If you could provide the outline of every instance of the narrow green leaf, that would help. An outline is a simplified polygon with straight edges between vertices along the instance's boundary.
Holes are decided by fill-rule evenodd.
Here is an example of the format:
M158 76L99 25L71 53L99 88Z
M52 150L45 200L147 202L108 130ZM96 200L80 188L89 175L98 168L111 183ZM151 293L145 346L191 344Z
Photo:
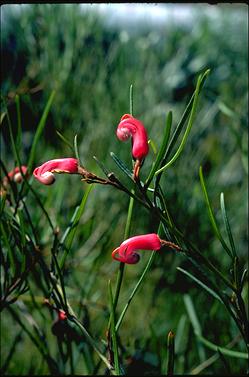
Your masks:
M183 354L185 345L186 345L187 339L187 334L189 322L187 318L186 314L181 315L181 316L177 326L176 332L175 343L175 350L176 354L180 354L179 353Z
M174 372L174 367L175 351L174 340L175 336L173 332L171 330L168 334L167 341L167 376L173 376Z
M191 298L188 294L184 294L183 296L184 302L192 325L196 334L200 334L200 336L202 332L200 324L196 314L194 306Z
M156 251L153 251L147 264L137 283L134 288L127 301L121 313L116 325L116 331L118 331L121 324L126 313L126 312L130 305L132 300L140 287L152 264L156 254Z
M182 116L182 117L177 125L172 137L167 148L165 155L160 164L161 167L165 165L169 156L175 145L187 120L191 110L195 96L195 92L194 92ZM201 77L199 90L201 90L209 73L210 73L210 69L207 69ZM159 183L162 173L161 173L157 175L157 184Z
M133 174L125 164L125 163L118 158L113 152L110 152L110 155L119 168L134 182L133 178Z
M72 144L71 142L70 144L70 140L69 142L57 129L56 132L57 134L63 142L70 148L72 152L74 152L74 148Z
M178 158L183 150L187 140L189 134L193 124L197 108L197 104L201 87L201 84L203 77L201 74L198 78L196 87L193 100L193 104L191 110L188 123L184 134L180 144L176 152L169 162L168 162L158 170L154 173L157 175L172 165Z
M12 275L14 278L16 271L15 259L12 248L9 241L7 234L2 223L2 222L0 223L1 231L2 235L4 244L8 252L8 256L9 258Z
M52 92L48 100L37 128L31 150L28 162L28 171L31 171L35 156L37 146L41 135L45 126L48 114L50 109L55 95L55 91L52 91Z
M199 172L200 179L202 190L204 194L205 199L209 217L213 230L217 238L218 238L222 245L225 250L230 257L233 258L232 252L231 252L223 238L218 228L211 206L207 191L203 175L202 171L202 167L200 165Z
M130 114L133 115L133 86L131 83L130 88Z
M116 370L117 375L118 375L122 374L120 372L119 357L118 352L117 335L115 327L115 312L113 302L113 298L111 285L111 281L109 280L108 284L110 301L111 315L110 313L111 325L112 345L113 346L114 360L115 372Z
M231 118L238 118L237 114L223 102L218 102L218 107L221 112Z
M208 348L217 352L218 352L219 349L224 355L236 358L239 358L248 359L248 353L239 352L224 348L225 347L220 347L204 338L202 335L196 333L196 335L199 341L202 343Z
M6 115L6 112L2 112L0 116L0 123L1 125Z
M22 322L20 318L16 312L13 308L13 306L8 306L7 308L8 310L11 314L13 318L20 326L37 348L43 357L46 361L50 370L51 374L58 374L59 369L56 362L50 355L48 349L47 349L44 341L42 342L40 338L33 334L37 334L37 331L32 331L34 329L34 325L31 331L23 322ZM22 315L22 318L24 318L29 322L27 323L32 324L28 320L28 319L27 315Z
M203 288L211 295L215 298L219 300L219 301L223 303L221 299L214 291L201 281L197 278L187 271L179 267L177 267L177 271L178 270L186 275L198 284Z
M81 165L81 163L79 155L78 146L77 139L78 135L76 134L74 138L74 147L75 155L80 165Z
M223 219L226 229L229 238L230 246L231 244L231 248L233 255L233 257L237 256L236 250L232 234L229 222L226 211L224 197L223 191L220 196L220 202L222 213Z
M242 274L240 285L242 290L245 282L246 282L246 278L248 271L249 270L245 269Z
M12 129L12 125L8 110L6 107L6 113L8 125L10 136L11 145L13 153L13 154L15 157L15 159L19 167L21 166L21 163L20 159L19 150L17 148L14 138Z
M131 225L131 221L134 205L134 199L135 198L131 197L129 203L129 205L128 210L126 223L124 235L124 240L126 240L130 235ZM131 191L134 193L134 190Z
M92 337L85 328L79 320L74 316L73 317L69 319L78 326L81 330L85 337L87 341L93 348L96 352L100 358L105 364L109 370L112 370L113 368L110 363L105 356L104 356L95 340Z
M197 334L201 335L202 332L200 323L196 314L196 313L193 302L189 294L184 294L183 298L184 302L189 318L194 330L195 334ZM205 351L201 344L198 341L197 343L197 347L200 360L201 361L203 362L205 359Z
M145 183L145 186L148 187L153 178L155 173L161 162L163 157L165 154L166 149L168 145L170 134L172 123L172 112L170 111L167 116L166 121L166 126L164 131L163 140L160 149L158 153L155 161L152 166L151 170L147 179Z
M6 197L7 199L6 193L3 192L3 193L0 198L0 212L1 216L3 212L4 211L6 202Z
M156 155L157 153L157 148L155 143L151 138L150 140L149 138L148 143L151 147L154 154Z
M98 160L99 159L95 156L93 156L93 158L97 163L104 174L108 177L109 172L102 162Z
M73 220L70 224L62 238L62 242L65 248L65 250L61 260L59 264L60 268L63 269L65 262L67 256L71 248L72 243L75 235L80 218L84 211L88 196L93 186L89 185L87 188L80 205L76 210L73 216Z
M16 95L15 100L16 104L17 118L17 135L16 144L17 148L20 152L21 149L22 137L22 133L21 116L20 103L20 99L19 95Z

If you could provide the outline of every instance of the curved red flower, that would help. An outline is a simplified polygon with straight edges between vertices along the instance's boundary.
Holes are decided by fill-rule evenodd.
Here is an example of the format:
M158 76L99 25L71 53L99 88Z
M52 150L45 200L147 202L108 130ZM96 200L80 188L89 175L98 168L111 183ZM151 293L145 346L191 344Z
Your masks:
M58 159L50 160L46 162L42 165L36 168L33 173L34 177L43 184L48 185L50 185L54 183L55 179L55 177L53 173L59 173L78 174L78 163L77 159L73 158L61 158L63 159Z
M147 132L142 122L135 118L129 114L124 114L121 119L120 123L118 125L116 133L119 140L126 141L130 136L132 139L132 154L133 158L141 161L145 158L149 151L148 139Z
M162 242L157 234L153 233L152 234L148 234L136 236L130 238L126 240L117 248L112 252L112 258L121 262L129 264L135 264L139 262L140 256L135 252L138 250L159 250L162 246Z

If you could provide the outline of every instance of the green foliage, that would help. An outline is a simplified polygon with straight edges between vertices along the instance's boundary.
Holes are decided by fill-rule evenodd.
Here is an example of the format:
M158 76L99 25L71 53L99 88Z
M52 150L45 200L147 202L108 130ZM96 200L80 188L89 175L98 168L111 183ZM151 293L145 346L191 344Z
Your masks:
M170 23L153 29L148 25L133 30L127 26L107 26L98 13L81 10L78 4L36 4L22 7L17 13L8 4L3 7L1 42L3 62L1 134L1 372L8 375L71 374L155 374L220 374L228 371L232 374L246 373L248 355L246 349L248 288L247 284L247 157L248 153L247 114L248 89L247 68L247 22L244 5L216 5L217 20L205 14L203 5L195 5L192 25ZM134 184L129 144L122 144L115 136L116 127L122 115L129 112L142 121L157 153L149 152L140 171L141 182ZM32 176L32 169L48 160L67 156L76 157L87 170L106 177L110 183L89 185L73 175L60 175L53 186L41 186ZM179 245L182 250L178 252L164 248L157 252L142 252L139 264L125 267L111 259L111 251L129 236L153 232ZM28 164L30 174L19 184L11 181L4 185L4 178L11 169ZM66 312L67 320L59 322L58 309Z

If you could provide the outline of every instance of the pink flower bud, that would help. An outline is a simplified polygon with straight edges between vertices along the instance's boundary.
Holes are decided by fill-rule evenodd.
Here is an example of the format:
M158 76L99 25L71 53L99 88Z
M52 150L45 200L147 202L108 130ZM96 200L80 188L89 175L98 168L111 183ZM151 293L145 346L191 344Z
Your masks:
M121 262L129 264L135 264L139 262L140 256L134 251L141 250L159 250L162 245L161 241L158 235L154 233L150 234L142 235L132 237L126 240L117 248L112 252L112 258Z
M118 139L122 141L126 141L130 136L132 139L132 154L133 158L141 161L145 158L149 151L148 140L147 132L144 126L140 121L129 114L123 115L119 124L116 132Z
M65 312L66 311L60 310L58 312L58 319L59 321L63 321L67 319L67 316Z
M71 158L63 158L61 159L56 159L45 162L44 164L36 168L33 173L34 176L37 180L46 185L50 185L54 183L55 179L55 177L53 173L59 173L78 174L78 163L77 159Z
M21 166L21 170L19 167L16 167L8 173L8 176L4 177L3 181L3 185L6 187L8 186L9 180L14 182L19 183L23 181L23 176L21 175L28 175L27 168L26 166ZM20 173L22 172L22 174Z

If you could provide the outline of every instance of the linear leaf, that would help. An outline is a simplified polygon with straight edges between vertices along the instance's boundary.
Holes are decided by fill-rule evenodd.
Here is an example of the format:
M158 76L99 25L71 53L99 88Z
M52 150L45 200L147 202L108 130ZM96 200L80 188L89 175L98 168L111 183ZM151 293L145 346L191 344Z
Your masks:
M168 145L170 134L172 123L172 112L170 111L166 119L166 126L164 131L163 140L160 149L158 153L155 161L152 166L151 170L147 179L145 185L146 186L148 187L153 178L156 171L159 166L162 159L165 154L166 149Z
M62 242L65 248L65 250L61 260L59 264L61 269L63 268L66 258L70 250L76 231L79 221L81 216L84 211L88 196L93 186L89 185L87 188L85 193L82 199L80 206L77 207L74 213L73 218L73 219L70 224L62 238Z
M16 145L19 151L21 150L22 134L21 116L20 103L20 99L19 95L16 95L15 100L16 104L17 118L17 134Z
M130 114L133 115L133 102L134 104L133 97L133 86L131 83L130 88L130 107L129 105L130 109Z
M231 252L223 238L218 228L211 206L207 191L203 175L202 168L200 165L199 172L200 180L202 189L204 194L205 199L209 217L213 230L217 238L218 238L222 245L225 250L230 257L233 258L233 256Z
M109 172L102 162L98 160L99 159L95 156L93 156L93 158L96 162L104 174L108 177Z
M125 163L118 158L113 152L110 152L110 155L119 168L133 181L133 175L131 171L129 169L125 164Z
M111 312L110 318L111 320L111 327L112 343L113 347L114 359L115 370L118 376L119 375L120 375L119 357L118 353L117 334L115 326L115 311L114 307L112 290L111 286L111 282L110 279L108 283L109 293L110 302Z
M223 191L220 196L220 202L223 219L225 225L229 240L231 247L232 252L234 257L237 256L237 255L233 238L229 222L226 211L224 197Z
M218 295L210 288L205 284L197 278L187 271L179 267L177 267L177 271L178 270L186 275L198 284L203 288L211 295L215 298L222 302L222 301Z
M57 130L56 131L57 134L63 142L70 148L72 152L74 152L74 148L72 144Z
M223 347L220 347L213 343L209 341L199 334L196 333L196 335L200 342L202 342L206 347L215 351L218 352L219 349L224 355L225 355L236 358L240 358L247 359L249 358L247 353L240 352L227 349Z
M55 95L55 91L52 91L52 92L48 100L37 128L31 150L28 162L28 171L31 171L32 166L34 161L36 149L41 135L45 126L48 114L50 109Z
M186 309L191 323L193 327L195 333L201 335L202 332L200 323L196 314L196 313L193 302L189 294L184 294L183 298ZM197 345L199 356L201 361L204 361L205 359L205 351L201 344L198 341Z
M171 331L168 333L167 342L167 376L173 376L174 370L175 349L174 342L175 334Z
M167 159L171 152L174 147L177 140L187 120L191 110L195 96L195 92L194 92L184 112L180 121L177 125L173 135L170 141L164 158L162 161L161 165L163 166L166 162ZM200 85L199 90L201 90L209 73L211 73L210 72L209 68L207 71L205 71L200 80Z
M196 88L194 94L193 102L187 126L184 134L180 144L177 150L171 160L169 161L163 166L158 170L154 174L157 175L167 168L171 166L178 158L183 150L187 140L189 134L193 124L197 108L197 104L201 88L201 84L203 79L203 77L207 76L209 72L209 70L204 73L204 75L199 75L197 82Z

